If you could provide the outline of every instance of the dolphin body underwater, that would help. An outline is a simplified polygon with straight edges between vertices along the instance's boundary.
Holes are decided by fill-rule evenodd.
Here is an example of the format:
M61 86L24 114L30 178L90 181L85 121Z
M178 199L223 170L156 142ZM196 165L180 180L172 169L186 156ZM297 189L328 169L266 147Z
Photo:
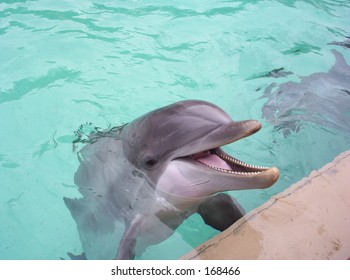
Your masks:
M268 99L262 110L262 116L286 137L292 132L298 132L303 122L310 122L348 133L350 132L350 68L340 51L332 50L335 59L335 63L328 72L322 73L315 73L305 77L301 77L300 82L288 82L278 85L273 83L266 89L263 97Z
M220 108L208 102L190 100L180 102L152 111L121 127L114 128L92 140L79 151L78 156L80 164L73 179L83 197L74 199L64 198L64 202L69 209L76 223L83 249L88 259L131 259L141 254L150 245L156 244L168 238L185 219L197 211L208 225L221 230L228 228L233 222L242 216L233 199L226 194L220 193L228 190L261 189L269 187L277 181L280 173L276 167L269 168L250 165L236 159L225 153L221 147L257 132L262 125L256 120L234 121Z

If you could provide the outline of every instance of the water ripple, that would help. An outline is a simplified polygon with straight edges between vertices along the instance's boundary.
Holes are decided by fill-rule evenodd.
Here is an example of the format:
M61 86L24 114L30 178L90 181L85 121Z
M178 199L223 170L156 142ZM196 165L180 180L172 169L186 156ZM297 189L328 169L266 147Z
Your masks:
M132 9L119 7L107 6L108 5L94 3L95 8L101 11L106 11L115 14L120 14L128 16L136 17L140 17L153 14L160 14L174 18L172 19L179 18L191 17L204 16L209 17L217 15L221 15L230 16L242 10L246 4L244 2L240 2L235 6L227 6L215 8L203 11L198 11L194 9L184 8L180 8L173 6L165 5L167 6L159 6L149 5ZM251 4L251 2L247 4Z
M25 78L14 82L14 86L10 89L5 91L0 92L0 104L3 103L15 100L18 100L25 96L25 95L30 94L40 89L55 85L57 82L62 80L67 82L72 81L80 75L79 71L70 70L63 68L50 69L47 74L37 78Z

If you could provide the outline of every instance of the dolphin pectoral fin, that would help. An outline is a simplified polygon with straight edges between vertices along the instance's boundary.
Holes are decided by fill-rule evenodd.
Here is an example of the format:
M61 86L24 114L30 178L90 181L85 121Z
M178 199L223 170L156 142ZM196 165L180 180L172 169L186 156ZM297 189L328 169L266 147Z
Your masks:
M129 226L126 229L119 244L119 246L117 254L115 258L116 259L123 260L127 260L134 259L135 255L135 249L138 233L139 235L140 229L140 225L142 221L143 216L139 214L131 221L131 222Z
M76 220L76 216L80 214L79 213L83 211L84 206L83 204L83 200L81 199L72 199L64 197L63 199L65 204L70 211L74 219Z
M240 205L235 199L228 195L223 193L221 193L214 196L208 198L200 204L198 211L197 211L201 216L206 224L220 231L223 231L229 227L235 222L242 217L245 213L243 209Z
M124 224L113 217L105 206L93 199L81 198L75 199L64 198L64 201L72 216L76 223L83 250L87 259L113 259L119 241L125 228Z
M79 228L80 227L92 229L98 229L101 222L102 221L97 218L98 213L94 207L93 208L94 204L90 203L88 203L87 199L83 198L78 199L76 198L74 199L64 198L64 201L67 207L70 211L72 216L76 222Z
M67 252L67 254L71 261L72 260L87 260L86 255L84 252L82 254L78 255L74 255L73 253L69 252Z

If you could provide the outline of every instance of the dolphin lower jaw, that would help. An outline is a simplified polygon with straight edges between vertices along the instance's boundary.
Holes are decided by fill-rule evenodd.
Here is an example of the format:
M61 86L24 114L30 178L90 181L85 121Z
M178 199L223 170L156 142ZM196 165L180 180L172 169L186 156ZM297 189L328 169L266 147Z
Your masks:
M224 152L221 147L214 148L190 155L173 159L169 164L163 175L158 181L157 188L166 198L179 208L186 208L186 205L192 203L197 200L207 197L219 192L226 191L250 189L262 189L267 188L274 184L279 178L279 170L275 167L269 167L257 166L246 163L235 158Z
M262 168L251 166L242 162L238 163L228 163L236 169L239 165L240 171L234 171L216 167L201 162L188 156L176 159L171 162L157 183L157 190L161 192L166 199L170 201L179 208L183 208L182 204L189 201L193 204L193 201L200 200L219 192L250 189L262 189L267 188L274 184L279 179L279 172L276 167L268 168Z
M201 178L202 173L203 182L201 188L205 189L206 183L204 178L211 178L211 180L207 180L209 187L209 192L205 195L210 195L210 191L214 190L217 192L218 190L223 191L250 189L261 189L269 187L277 181L279 177L279 170L275 167L265 167L252 165L239 160L227 154L220 148L216 148L208 151L208 157L213 155L221 161L223 162L219 166L226 165L227 168L218 167L218 161L215 161L215 165L210 164L212 159L207 161L203 160L203 157L197 159L190 156L182 159L178 159L178 166L182 166L182 174L186 174L185 169L189 169L189 175L186 177ZM197 189L200 184L195 183ZM187 167L182 165L186 163Z

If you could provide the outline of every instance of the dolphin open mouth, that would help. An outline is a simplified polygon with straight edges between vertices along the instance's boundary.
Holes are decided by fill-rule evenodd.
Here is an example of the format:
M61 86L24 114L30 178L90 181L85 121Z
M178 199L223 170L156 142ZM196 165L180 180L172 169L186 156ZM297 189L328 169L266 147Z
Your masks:
M215 139L211 142L212 146L208 143L206 147L202 151L196 152L186 157L197 165L201 164L203 167L207 168L230 175L235 175L252 176L257 175L272 168L261 166L257 166L243 162L224 152L221 146L223 145L230 144L254 134L261 129L261 123L254 120L246 120L248 121L232 122L222 126L209 134L209 139ZM217 143L215 140L220 139Z
M231 156L226 153L220 148L214 148L209 150L197 153L190 156L190 158L208 167L217 171L222 172L229 173L237 175L255 175L261 172L265 171L269 169L269 167L257 166L246 163L235 158Z

